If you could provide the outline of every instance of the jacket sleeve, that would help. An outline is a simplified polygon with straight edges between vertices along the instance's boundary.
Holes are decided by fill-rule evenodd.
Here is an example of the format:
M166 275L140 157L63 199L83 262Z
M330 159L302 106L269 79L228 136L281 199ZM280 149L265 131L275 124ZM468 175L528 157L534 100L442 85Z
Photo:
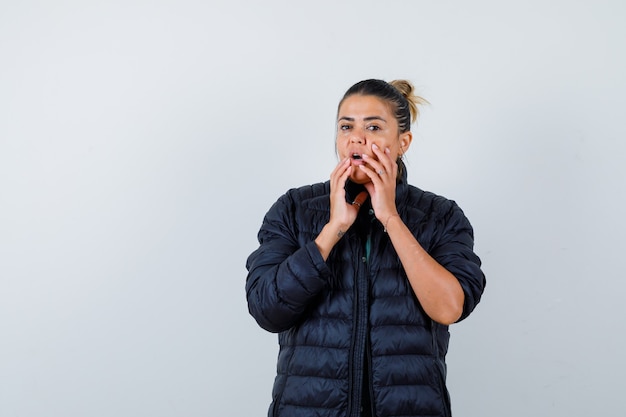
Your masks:
M481 269L481 259L473 252L474 240L473 228L461 209L456 203L452 202L452 204L443 217L442 222L439 226L440 235L430 252L431 256L455 276L458 280L464 292L464 304L462 314L458 321L465 319L476 307L480 300L486 284L486 278Z
M246 293L249 312L261 327L271 332L280 332L288 329L297 324L306 312L307 307L326 286L330 282L331 272L322 257L314 241L299 244L296 234L294 208L294 203L287 193L275 203L266 215L258 235L259 247L248 257L246 265L248 272L246 283Z

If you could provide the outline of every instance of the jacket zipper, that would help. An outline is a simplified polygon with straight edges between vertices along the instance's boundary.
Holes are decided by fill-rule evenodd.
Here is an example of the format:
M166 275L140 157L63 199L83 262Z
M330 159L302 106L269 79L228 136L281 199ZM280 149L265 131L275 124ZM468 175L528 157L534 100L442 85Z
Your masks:
M369 401L370 411L369 415L373 417L375 416L374 397L373 381L371 353L371 346L369 343L369 337L368 342L366 350L366 359L368 362L368 375L369 397Z
M368 234L364 253L361 245L358 245L361 265L359 265L355 285L355 328L353 339L351 357L352 364L351 368L351 382L350 380L351 400L348 415L356 417L360 416L362 398L363 382L363 375L362 364L365 359L368 322L368 295L369 287L368 280L369 268L368 264L371 245L371 232Z

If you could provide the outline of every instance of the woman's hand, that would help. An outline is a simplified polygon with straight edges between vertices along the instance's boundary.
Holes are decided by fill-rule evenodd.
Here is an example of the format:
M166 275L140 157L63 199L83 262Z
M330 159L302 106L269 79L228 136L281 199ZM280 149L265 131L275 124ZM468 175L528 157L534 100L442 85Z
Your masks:
M396 192L396 182L398 170L398 165L391 157L389 147L383 151L373 143L372 148L373 153L377 156L378 160L364 154L363 157L367 164L358 166L370 177L371 182L364 185L370 196L373 209L378 220L386 226L387 221L394 216L398 216L395 202Z
M331 174L330 179L330 218L328 222L315 240L317 246L325 261L335 245L347 231L356 219L359 209L368 196L366 191L359 193L352 204L348 203L346 199L345 184L351 173L354 168L351 164L349 158L346 158L338 163L338 164Z
M340 162L332 172L330 178L330 217L329 224L333 224L340 229L342 233L346 232L356 219L359 209L367 197L367 193L364 191L359 194L351 204L346 201L345 185L354 167L351 165L349 157Z

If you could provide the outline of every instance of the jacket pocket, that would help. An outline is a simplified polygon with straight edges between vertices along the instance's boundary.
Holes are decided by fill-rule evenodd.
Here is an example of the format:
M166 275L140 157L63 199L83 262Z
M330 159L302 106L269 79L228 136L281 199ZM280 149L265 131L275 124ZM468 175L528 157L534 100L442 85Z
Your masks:
M438 325L435 321L431 321L431 328L433 364L436 383L442 400L442 409L444 417L451 417L451 403L448 391L446 385L446 366L444 360L440 356L437 334Z
M445 381L445 371L443 367L445 367L438 358L434 358L435 375L439 389L442 401L443 412L443 416L447 417L451 417L451 403L449 393L446 386Z

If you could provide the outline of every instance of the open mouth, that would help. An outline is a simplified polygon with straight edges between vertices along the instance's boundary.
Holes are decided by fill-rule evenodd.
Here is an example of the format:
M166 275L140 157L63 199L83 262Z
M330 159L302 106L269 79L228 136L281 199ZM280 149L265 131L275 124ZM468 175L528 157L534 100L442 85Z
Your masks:
M357 160L362 160L362 158L361 154L355 153L353 153L351 157L352 159Z

